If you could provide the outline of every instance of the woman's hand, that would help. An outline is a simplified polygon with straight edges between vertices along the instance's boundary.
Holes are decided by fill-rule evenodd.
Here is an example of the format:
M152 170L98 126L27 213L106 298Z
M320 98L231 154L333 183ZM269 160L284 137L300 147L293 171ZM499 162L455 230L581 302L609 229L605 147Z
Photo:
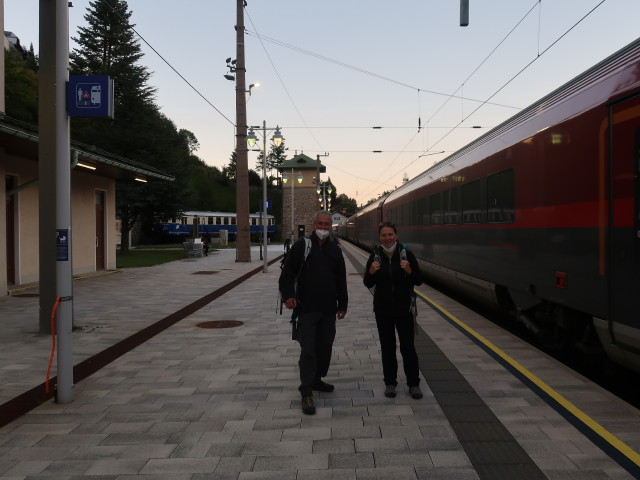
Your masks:
M401 260L400 262L400 266L402 270L408 274L411 274L412 270L409 261L405 260Z
M381 265L381 263L377 261L373 261L371 265L369 270L369 274L373 275L374 274L380 269Z

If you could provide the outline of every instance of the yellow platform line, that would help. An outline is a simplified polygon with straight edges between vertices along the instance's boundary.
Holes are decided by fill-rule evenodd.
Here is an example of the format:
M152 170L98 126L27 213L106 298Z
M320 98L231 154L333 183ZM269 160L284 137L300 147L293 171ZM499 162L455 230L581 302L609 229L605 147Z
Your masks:
M640 466L640 455L634 450L581 410L559 393L511 357L505 352L480 334L458 319L433 300L416 290L416 293L432 306L437 309L452 321L479 341L523 375L574 416L636 465Z

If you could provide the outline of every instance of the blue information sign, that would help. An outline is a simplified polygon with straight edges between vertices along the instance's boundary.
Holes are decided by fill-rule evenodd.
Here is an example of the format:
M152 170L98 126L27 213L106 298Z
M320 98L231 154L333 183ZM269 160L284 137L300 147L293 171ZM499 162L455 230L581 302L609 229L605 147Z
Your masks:
M56 241L57 257L57 261L69 261L69 240L68 229L56 229Z
M113 82L109 76L103 75L93 75L91 76L70 76L67 89L67 110L69 115L73 117L104 117L113 118L113 101L114 89Z

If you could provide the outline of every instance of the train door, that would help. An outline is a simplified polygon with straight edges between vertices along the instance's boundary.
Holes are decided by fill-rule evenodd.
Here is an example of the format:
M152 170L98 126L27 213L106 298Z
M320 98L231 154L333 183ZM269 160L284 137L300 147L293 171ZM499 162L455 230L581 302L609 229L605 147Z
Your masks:
M640 294L640 217L640 94L611 106L610 127L610 149L611 153L609 207L609 254L610 327L614 342L620 346L638 344L633 341L634 332L640 325Z

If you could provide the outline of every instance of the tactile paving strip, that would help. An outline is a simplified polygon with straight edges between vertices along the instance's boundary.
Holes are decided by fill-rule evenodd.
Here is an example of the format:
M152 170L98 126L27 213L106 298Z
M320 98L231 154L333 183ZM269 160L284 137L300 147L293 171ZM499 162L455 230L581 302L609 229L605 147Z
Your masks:
M451 425L480 479L495 480L542 480L547 478L479 396L464 377L442 352L424 330L419 327L419 334L414 338L418 353L421 372Z

